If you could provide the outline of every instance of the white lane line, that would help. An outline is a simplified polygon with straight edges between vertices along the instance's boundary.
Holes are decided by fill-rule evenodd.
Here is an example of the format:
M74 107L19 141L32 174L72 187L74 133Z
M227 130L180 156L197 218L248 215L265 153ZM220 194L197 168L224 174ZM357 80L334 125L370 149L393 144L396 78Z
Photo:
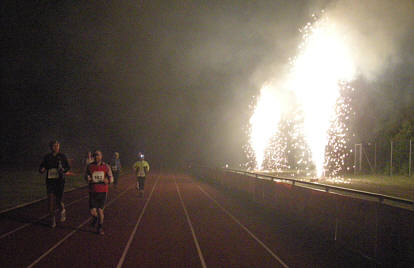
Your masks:
M198 184L199 189L210 199L219 207L232 219L243 229L255 240L275 259L284 267L287 268L290 267L284 262L268 247L258 238L246 227L236 218L227 210L221 205L210 195L200 186Z
M34 224L48 217L49 215L50 214L46 214L37 219L33 222L24 224L25 225L20 226L15 229L3 234L0 236L0 240L18 231ZM89 196L87 195L79 199L73 201L69 203L65 206L65 208L70 206L82 200L87 198Z
M59 241L53 246L27 267L27 268L31 268L32 267L38 263L45 257L49 254L55 249L63 243L74 234L81 228L90 221L92 220L92 217L90 217L87 219L79 225L76 229L69 233ZM114 199L108 202L107 207L109 206L115 201L123 195L128 191L134 188L134 186L130 187L125 190Z
M207 268L207 266L206 264L197 238L195 232L190 218L183 200L177 183L175 178L174 180L178 194L181 204L185 213L186 217L189 227L190 227L194 242L196 246L199 257L203 268Z
M149 196L146 201L140 215L127 243L125 247L122 255L117 265L117 268L123 267L122 266L126 257L126 255L132 243L133 239L134 238L139 225L152 196L155 188L158 183L158 182L160 179L160 177L158 177L157 180L152 189Z

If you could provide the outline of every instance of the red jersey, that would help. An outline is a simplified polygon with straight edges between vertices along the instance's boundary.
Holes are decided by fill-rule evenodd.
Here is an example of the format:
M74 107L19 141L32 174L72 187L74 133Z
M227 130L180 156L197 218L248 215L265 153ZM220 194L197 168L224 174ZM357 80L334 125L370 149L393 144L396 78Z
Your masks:
M110 181L112 181L112 173L108 165L102 162L102 163L98 165L97 163L93 162L87 166L86 175L86 177L89 176L93 179L92 180L89 184L89 191L92 192L108 192L108 185L103 182L104 178L106 178Z

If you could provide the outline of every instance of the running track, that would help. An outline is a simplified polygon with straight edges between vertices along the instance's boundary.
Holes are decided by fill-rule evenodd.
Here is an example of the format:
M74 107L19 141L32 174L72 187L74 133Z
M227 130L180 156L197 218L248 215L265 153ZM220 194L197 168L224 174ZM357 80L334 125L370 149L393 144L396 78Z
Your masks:
M46 203L43 201L18 209L0 215L0 267L202 267L365 267L374 265L362 258L332 247L329 243L316 240L304 230L295 229L287 222L270 220L255 205L250 205L186 175L159 173L155 173L147 178L144 197L138 197L133 177L122 177L117 188L110 186L110 193L105 211L104 236L99 236L91 226L88 211L87 188L79 189L65 194L65 202L67 209L67 220L63 223L59 223L55 229L48 228L45 216Z

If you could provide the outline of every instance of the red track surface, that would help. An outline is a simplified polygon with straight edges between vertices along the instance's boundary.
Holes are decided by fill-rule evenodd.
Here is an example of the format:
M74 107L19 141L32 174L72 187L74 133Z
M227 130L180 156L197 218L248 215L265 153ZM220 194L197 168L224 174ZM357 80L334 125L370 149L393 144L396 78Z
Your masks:
M89 223L87 189L80 189L66 194L67 220L53 229L47 226L47 218L38 221L45 214L46 202L44 201L0 215L0 267L237 267L294 267L354 267L368 264L358 259L352 259L342 256L322 246L312 246L306 236L298 234L287 225L276 225L267 220L254 209L226 195L212 187L182 175L159 173L147 178L144 197L139 197L135 188L135 180L131 177L122 177L117 188L111 186L105 214L104 228L105 236L98 236Z

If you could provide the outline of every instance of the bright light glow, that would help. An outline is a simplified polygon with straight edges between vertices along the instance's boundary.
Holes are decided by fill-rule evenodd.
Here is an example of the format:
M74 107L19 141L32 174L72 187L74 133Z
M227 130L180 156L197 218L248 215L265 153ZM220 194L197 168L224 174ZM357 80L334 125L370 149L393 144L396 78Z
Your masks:
M315 22L307 24L302 31L303 37L298 56L292 60L290 74L282 81L283 89L287 88L293 92L303 112L303 128L300 128L311 152L312 160L316 168L316 172L319 177L323 174L325 159L325 148L329 142L328 131L331 126L338 127L339 124L334 125L336 115L336 105L340 95L340 88L347 82L353 80L356 74L356 70L345 31L326 17ZM278 94L282 89L267 85L263 87L253 115L250 120L250 145L254 152L258 169L261 169L267 147L271 138L277 131L278 125L283 112L287 112L278 104L287 102ZM343 129L337 129L333 133L344 134Z
M344 81L350 81L356 76L356 69L353 62L351 52L347 43L346 34L327 18L320 20L304 29L303 43L300 45L301 51L296 59L294 59L292 71L289 80L289 88L294 91L304 111L304 135L312 153L312 159L316 167L317 175L321 176L323 172L323 167L325 160L325 147L328 143L328 131L330 124L335 118L335 105L340 95L340 83Z
M268 145L271 138L276 132L281 115L281 108L279 104L279 98L275 89L275 88L268 84L266 84L261 88L260 95L255 108L254 113L250 119L250 124L251 128L250 135L250 143L255 155L256 161L256 169L262 169L262 164L264 159L265 151Z

